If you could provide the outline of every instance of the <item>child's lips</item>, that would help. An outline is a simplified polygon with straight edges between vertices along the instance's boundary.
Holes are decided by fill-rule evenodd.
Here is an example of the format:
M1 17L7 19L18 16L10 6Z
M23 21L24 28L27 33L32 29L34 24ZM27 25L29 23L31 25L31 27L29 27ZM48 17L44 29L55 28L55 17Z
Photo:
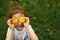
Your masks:
M19 25L15 25L15 27L24 27L23 24L17 24Z

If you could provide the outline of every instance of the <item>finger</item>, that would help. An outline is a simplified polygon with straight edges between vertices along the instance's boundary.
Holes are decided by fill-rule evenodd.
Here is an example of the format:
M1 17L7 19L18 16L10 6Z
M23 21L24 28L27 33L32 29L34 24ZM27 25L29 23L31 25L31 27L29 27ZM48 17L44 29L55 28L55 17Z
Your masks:
M12 19L8 19L7 22L7 24L11 24L12 22L11 23Z
M27 17L25 17L27 22L29 22L29 18Z

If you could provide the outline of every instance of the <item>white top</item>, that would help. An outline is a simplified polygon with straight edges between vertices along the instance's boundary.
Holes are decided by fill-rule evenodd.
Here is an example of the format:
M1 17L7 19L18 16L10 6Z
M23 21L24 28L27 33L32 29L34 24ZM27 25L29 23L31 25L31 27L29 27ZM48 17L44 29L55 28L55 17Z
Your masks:
M26 29L25 28L24 26L23 30L20 31L15 28L14 27L13 35L13 39L11 40L20 40L21 37L22 39L23 40L30 40L29 34L28 33ZM10 28L8 28L7 35L8 35ZM30 24L29 27L31 27L32 28Z

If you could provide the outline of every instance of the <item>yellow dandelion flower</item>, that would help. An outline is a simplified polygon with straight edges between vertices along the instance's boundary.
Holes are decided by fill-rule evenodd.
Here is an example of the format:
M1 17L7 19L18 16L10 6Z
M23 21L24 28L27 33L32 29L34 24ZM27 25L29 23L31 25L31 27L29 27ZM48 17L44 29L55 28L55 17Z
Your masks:
M24 23L25 22L25 18L24 17L20 17L19 20L19 22Z
M26 2L23 6L24 8L26 6Z
M13 24L14 24L18 23L18 19L17 18L12 20Z

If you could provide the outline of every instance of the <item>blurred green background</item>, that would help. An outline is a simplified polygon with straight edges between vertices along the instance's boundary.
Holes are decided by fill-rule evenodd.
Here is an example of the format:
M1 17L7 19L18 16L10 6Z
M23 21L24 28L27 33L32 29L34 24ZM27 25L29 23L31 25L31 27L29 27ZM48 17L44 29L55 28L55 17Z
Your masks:
M30 19L30 23L32 26L32 27L37 35L38 35L39 40L60 40L60 0L0 0L0 40L5 40L6 36L6 34L8 26L6 22L8 18L8 17L7 13L8 15L7 10L10 6L9 2L13 1L18 2L19 5L25 8L26 14Z

